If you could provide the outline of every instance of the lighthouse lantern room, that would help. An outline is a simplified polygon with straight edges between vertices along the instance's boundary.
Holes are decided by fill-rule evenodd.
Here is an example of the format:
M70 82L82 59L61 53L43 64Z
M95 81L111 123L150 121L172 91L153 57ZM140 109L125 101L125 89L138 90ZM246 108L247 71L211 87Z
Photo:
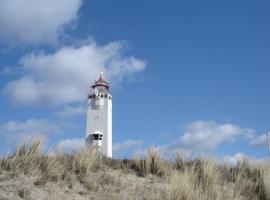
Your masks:
M95 147L104 155L108 157L112 157L112 97L109 91L110 86L108 82L105 81L103 73L101 72L98 80L91 86L91 90L88 96L87 120L86 133L86 144Z

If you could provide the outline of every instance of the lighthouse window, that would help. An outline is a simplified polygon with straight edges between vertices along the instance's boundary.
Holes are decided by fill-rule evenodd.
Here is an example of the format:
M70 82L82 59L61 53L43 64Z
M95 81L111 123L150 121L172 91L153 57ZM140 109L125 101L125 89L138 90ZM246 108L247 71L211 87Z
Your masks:
M99 134L92 134L92 138L91 136L92 140L98 140L99 138Z
M101 98L103 98L103 94L101 94Z
M105 98L107 98L107 94L105 94Z
M94 98L95 98L95 95L91 96Z
M90 100L92 97L92 95L89 95Z
M103 136L102 134L92 134L91 137L92 140L102 140Z

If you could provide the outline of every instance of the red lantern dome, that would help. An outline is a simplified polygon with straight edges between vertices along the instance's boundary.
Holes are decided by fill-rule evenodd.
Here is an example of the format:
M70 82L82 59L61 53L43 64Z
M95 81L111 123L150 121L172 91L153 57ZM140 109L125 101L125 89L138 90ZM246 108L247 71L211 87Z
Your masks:
M105 80L103 75L103 71L102 73L101 71L99 79L96 81L95 82L91 87L93 88L91 89L98 90L100 92L104 92L104 89L107 93L108 91L110 86L108 82L106 81Z

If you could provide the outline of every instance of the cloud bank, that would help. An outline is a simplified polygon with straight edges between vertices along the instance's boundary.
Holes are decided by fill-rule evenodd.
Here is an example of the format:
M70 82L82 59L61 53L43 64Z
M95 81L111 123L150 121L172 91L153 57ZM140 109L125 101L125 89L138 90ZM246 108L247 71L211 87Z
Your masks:
M146 63L143 61L130 56L125 55L125 43L121 42L113 42L103 46L101 46L94 42L91 42L78 47L72 46L66 46L51 54L39 53L34 53L26 55L20 60L20 64L24 73L18 80L14 80L9 82L4 89L4 91L11 99L15 104L30 105L40 105L44 104L49 105L60 105L72 103L78 103L83 102L86 98L90 83L97 78L100 71L104 71L106 78L114 84L121 82L124 78L141 71L145 68Z
M180 135L175 141L168 144L154 146L152 147L166 157L171 157L175 155L175 153L180 153L188 157L193 156L200 154L208 154L210 151L218 149L222 145L239 141L246 142L253 147L262 147L266 146L267 140L266 135L261 135L257 134L255 130L248 128L243 128L235 124L225 123L219 123L212 121L195 121L186 125L182 131ZM240 153L234 157L226 157L225 161L226 160L236 160L242 158ZM147 152L146 149L140 149L141 154L143 155Z
M10 121L0 126L0 136L1 136L5 139L8 144L12 144L15 145L19 142L24 139L42 136L46 137L47 136L51 136L56 134L60 134L62 132L62 128L60 126L53 122L46 119L29 119L24 122L14 121Z
M141 140L137 140L129 139L125 141L120 143L114 143L113 146L113 153L119 153L129 150L133 151L133 152L140 149L143 143Z
M258 147L259 146L267 146L267 134L263 134L261 135L260 135L251 139L250 141L250 145Z
M78 12L82 4L82 0L45 0L0 0L0 37L4 40L15 42L19 42L27 44L45 43L47 42L51 43L56 42L61 35L63 35L65 28L75 22L78 17Z
M54 115L59 118L65 119L77 117L77 116L81 116L86 115L86 110L85 106L77 105L79 106L67 106L61 110L55 113Z
M238 164L236 163L243 161L247 161L251 164L255 164L264 163L268 161L268 158L267 157L258 159L259 158L254 158L242 153L238 153L240 152L236 153L236 154L232 156L228 155L226 155L223 159L224 162L230 164L234 166Z
M175 148L179 147L187 149L191 149L200 151L211 150L215 149L224 143L236 141L234 140L241 138L247 139L251 139L255 137L255 130L247 128L242 128L234 124L219 124L213 121L196 121L189 124L185 127L184 132L175 143L171 144L170 148Z
M85 146L85 138L74 138L70 139L66 139L59 141L57 145L56 144L56 148L58 151L68 153L80 150L81 149Z

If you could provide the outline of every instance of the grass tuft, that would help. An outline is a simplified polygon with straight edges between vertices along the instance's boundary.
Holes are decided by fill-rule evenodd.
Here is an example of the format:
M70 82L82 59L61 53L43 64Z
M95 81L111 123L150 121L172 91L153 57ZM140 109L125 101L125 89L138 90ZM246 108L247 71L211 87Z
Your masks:
M239 162L236 166L232 166L212 160L203 158L192 160L185 159L178 153L173 161L169 161L163 158L158 151L149 148L145 158L141 159L137 158L120 160L106 158L98 153L93 148L85 148L77 152L70 154L65 154L57 153L48 155L42 152L42 140L37 140L29 145L19 145L13 155L7 155L0 159L0 183L10 180L14 180L21 175L34 178L33 183L33 187L45 187L48 183L53 184L65 184L68 190L76 190L81 184L84 189L80 188L77 194L83 197L88 198L90 194L101 195L107 190L105 199L168 199L183 200L193 199L212 200L216 199L255 200L265 200L269 199L270 183L270 166L269 162L258 164L250 163L246 161ZM28 199L31 195L31 190L19 189L16 194L20 198Z

